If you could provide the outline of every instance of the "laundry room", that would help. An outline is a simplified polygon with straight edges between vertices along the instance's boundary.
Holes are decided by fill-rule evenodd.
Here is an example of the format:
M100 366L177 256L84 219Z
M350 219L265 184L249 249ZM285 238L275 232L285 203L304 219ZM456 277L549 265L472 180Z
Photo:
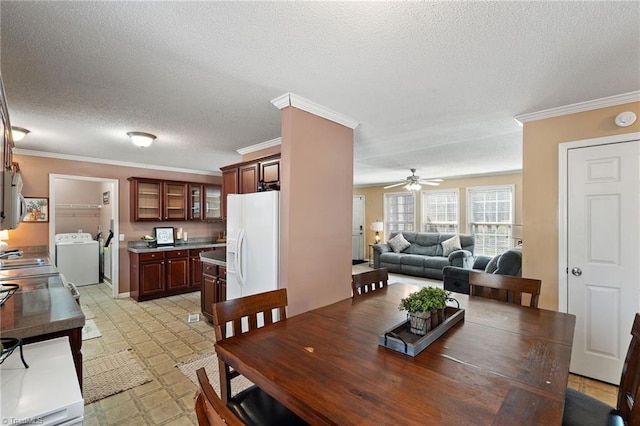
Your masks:
M67 280L78 286L94 284L104 281L109 283L111 278L111 264L109 255L105 256L105 249L108 253L112 236L113 222L110 207L112 185L109 183L89 180L63 179L57 178L55 182L55 223L51 224L55 227L55 250L56 265Z

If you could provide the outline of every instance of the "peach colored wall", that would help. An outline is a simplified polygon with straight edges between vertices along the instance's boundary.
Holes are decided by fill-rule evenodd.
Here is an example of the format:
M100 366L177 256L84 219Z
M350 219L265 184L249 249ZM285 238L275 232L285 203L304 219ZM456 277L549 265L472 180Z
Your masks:
M55 233L69 233L76 232L81 229L85 232L95 235L101 222L101 214L103 209L73 208L56 207L51 204L50 209L55 209ZM57 180L56 187L56 205L67 204L80 204L97 206L102 204L102 185L100 182L90 181L64 180Z
M132 176L217 184L221 184L221 177L217 176L175 172L95 163L24 155L14 155L14 161L19 162L24 183L23 194L49 197L49 174L55 174L118 179L119 183L119 233L125 235L125 241L119 243L119 293L129 292L129 259L126 242L138 240L145 234L150 233L159 222L131 222L130 211L130 195L128 178ZM49 246L49 223L22 223L17 230L10 231L10 245L18 247L33 246ZM182 222L160 222L167 226L181 227L188 232L189 237L212 237L224 229L223 223L212 223L180 221Z
M614 123L615 116L623 111L633 110L640 117L640 103L636 102L627 104L530 122L524 124L523 137L523 274L540 278L543 282L539 307L558 310L558 190L558 144L566 142L636 132L640 132L640 121L626 128L617 127Z
M470 187L502 185L514 185L515 189L515 223L522 223L522 196L523 192L522 183L522 173L507 174L453 179L446 179L440 186L432 188L435 190L446 189L459 189L459 207L460 205L459 218L463 232L465 232L466 216L466 190ZM384 190L382 186L372 186L368 187L358 187L354 188L353 195L363 195L365 198L365 245L374 244L375 232L370 230L370 224L375 221L384 219L384 193L392 193L403 192L401 189L395 188ZM419 193L416 197L416 218L419 218L421 214L421 199ZM381 239L383 242L386 238L381 232ZM369 256L368 250L364 252Z
M282 112L281 213L281 261L280 265L281 286L288 288L288 315L294 315L350 297L351 265L351 243L353 175L353 130L293 107L287 107Z

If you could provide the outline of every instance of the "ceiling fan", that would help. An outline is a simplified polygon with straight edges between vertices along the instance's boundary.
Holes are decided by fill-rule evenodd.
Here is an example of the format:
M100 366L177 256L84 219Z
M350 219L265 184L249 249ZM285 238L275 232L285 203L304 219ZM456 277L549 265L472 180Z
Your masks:
M437 186L444 180L440 179L421 179L420 176L415 175L416 169L411 169L412 175L407 177L405 181L395 184L384 187L384 189L388 189L402 185L404 185L404 189L411 191L417 191L421 189L421 185L424 184L424 185Z

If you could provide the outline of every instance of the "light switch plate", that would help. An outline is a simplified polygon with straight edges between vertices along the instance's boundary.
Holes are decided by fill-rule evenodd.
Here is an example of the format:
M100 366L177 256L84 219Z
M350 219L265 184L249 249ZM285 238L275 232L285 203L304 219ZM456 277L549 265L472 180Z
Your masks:
M119 234L119 241L124 241L125 239L125 235L123 234Z

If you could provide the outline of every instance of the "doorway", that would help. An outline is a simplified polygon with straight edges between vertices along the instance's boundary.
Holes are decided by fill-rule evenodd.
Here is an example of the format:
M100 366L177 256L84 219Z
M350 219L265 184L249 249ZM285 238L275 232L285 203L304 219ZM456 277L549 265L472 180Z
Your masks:
M102 265L110 265L110 282L104 281L111 286L113 299L119 295L119 261L118 257L119 249L118 232L119 218L118 214L119 208L119 189L118 180L98 177L50 174L49 179L50 214L49 241L50 250L53 261L55 262L55 237L56 233L79 232L85 232L94 235L101 233L103 240L107 239L110 230L115 236L111 239L107 250L101 250L102 258ZM79 203L69 202L69 197L60 189L70 184L85 185L92 188L88 198L78 198ZM83 229L88 226L94 229ZM60 222L60 229L56 226Z
M352 237L352 261L357 262L364 262L364 232L365 210L365 205L364 196L353 196Z
M571 364L571 372L618 385L629 341L631 325L640 302L637 284L640 280L640 268L637 261L640 256L640 227L637 219L640 206L640 140L633 134L560 144L560 237L559 309L577 315Z

